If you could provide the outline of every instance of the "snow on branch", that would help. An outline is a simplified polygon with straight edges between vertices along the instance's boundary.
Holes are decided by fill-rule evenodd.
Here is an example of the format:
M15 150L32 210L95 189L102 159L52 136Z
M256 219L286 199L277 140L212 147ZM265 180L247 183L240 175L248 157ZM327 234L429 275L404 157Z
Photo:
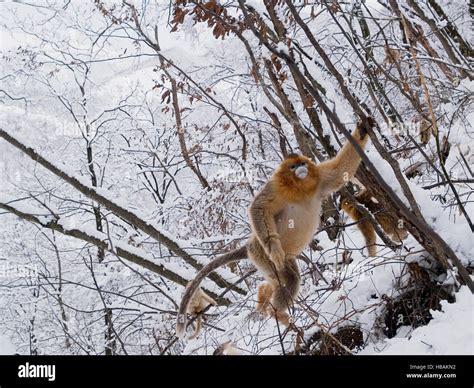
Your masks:
M111 237L94 229L76 228L71 228L67 227L63 219L56 214L45 214L40 210L25 204L21 203L11 197L4 195L0 195L0 208L9 212L24 220L40 225L45 228L53 230L67 236L70 236L89 243L99 248L103 249L116 255L139 266L147 269L175 283L185 286L189 280L168 269L163 265L154 263L150 254L139 248L132 246L121 241L112 240ZM228 305L229 301L208 290L205 290L222 304Z
M202 264L200 263L181 247L171 238L163 232L158 230L152 225L133 212L120 205L113 200L104 189L99 190L90 186L83 181L76 177L70 172L66 172L65 166L60 167L51 161L42 156L31 146L10 135L7 131L0 129L0 138L4 139L9 143L14 146L51 172L71 185L84 195L102 205L119 217L141 230L162 244L173 253L198 270L202 268ZM212 273L208 278L222 288L228 288L240 294L245 295L245 291L226 280L216 273Z

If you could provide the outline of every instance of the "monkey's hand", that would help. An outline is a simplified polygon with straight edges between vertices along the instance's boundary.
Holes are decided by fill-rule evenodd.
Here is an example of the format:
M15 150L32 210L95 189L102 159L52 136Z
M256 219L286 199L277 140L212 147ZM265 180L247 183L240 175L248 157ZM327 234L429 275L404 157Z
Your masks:
M365 124L361 121L360 120L357 126L359 134L361 140L363 140L367 134L375 125L375 121L372 116L368 116L367 119L367 124L369 125L363 125Z
M275 265L277 270L283 269L284 265L285 257L285 253L282 247L281 242L279 238L272 238L270 242L270 259Z

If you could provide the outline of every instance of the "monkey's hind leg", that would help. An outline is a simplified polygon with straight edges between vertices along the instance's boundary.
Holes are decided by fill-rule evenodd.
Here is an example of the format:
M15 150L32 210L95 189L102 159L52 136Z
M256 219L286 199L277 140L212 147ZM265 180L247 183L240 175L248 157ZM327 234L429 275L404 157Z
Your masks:
M375 257L377 253L376 238L376 233L374 228L372 224L368 221L362 221L357 224L358 227L365 239L365 243L368 251L368 256L371 257Z
M268 309L269 313L284 325L289 326L291 322L290 323L289 309L293 304L299 291L301 278L300 277L299 270L295 257L287 255L284 268L278 272L276 277L273 281L273 293L269 308Z
M290 319L288 312L290 307L293 303L299 290L300 282L299 270L294 256L290 255L285 256L284 266L281 270L277 270L274 264L270 259L261 246L256 240L251 240L248 245L248 249L249 257L257 268L263 275L266 281L258 288L256 310L275 317L280 322L288 326Z

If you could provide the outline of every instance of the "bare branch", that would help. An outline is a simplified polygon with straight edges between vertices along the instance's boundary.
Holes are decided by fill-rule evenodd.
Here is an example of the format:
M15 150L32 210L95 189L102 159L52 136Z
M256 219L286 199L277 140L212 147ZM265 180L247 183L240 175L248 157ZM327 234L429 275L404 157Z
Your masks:
M181 258L196 269L202 268L202 264L198 262L187 252L183 249L173 240L158 230L148 222L142 219L134 213L129 210L122 207L113 201L98 193L97 190L84 184L77 179L63 171L54 164L40 155L37 151L32 148L27 146L9 134L4 130L0 128L0 137L4 139L57 176L73 186L77 190L91 199L101 204L118 216L141 230L162 244L172 252ZM222 288L230 287L233 290L240 294L245 294L244 290L234 286L220 276L214 273L209 278Z

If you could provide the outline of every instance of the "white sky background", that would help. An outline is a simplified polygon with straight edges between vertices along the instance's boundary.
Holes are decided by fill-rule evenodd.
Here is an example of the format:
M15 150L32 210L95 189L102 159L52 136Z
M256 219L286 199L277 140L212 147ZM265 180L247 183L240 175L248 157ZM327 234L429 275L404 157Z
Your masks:
M186 69L192 69L196 66L213 66L217 53L221 52L222 57L237 61L241 52L232 51L233 47L214 40L207 35L199 35L200 27L183 26L184 32L170 33L171 27L162 22L159 27L160 43L164 54ZM130 86L140 82L142 88L152 88L154 75L151 70L158 62L156 57L137 56L139 57L94 64L92 79L95 84L94 92L106 98L113 93L125 93ZM14 52L20 46L24 47L30 45L36 46L41 43L40 39L18 30L17 19L33 25L35 29L54 15L53 11L42 7L48 4L62 4L62 2L34 2L41 7L4 1L0 3L0 49L4 52ZM392 286L391 280L398 269L393 266L387 265L374 271L373 278L362 279L358 284L346 283L347 288L333 294L330 300L323 306L323 310L330 316L341 298L350 293L360 308L367 304L367 299L374 290L388 292ZM449 222L440 224L439 212L444 212L438 204L433 205L427 194L422 194L426 197L422 203L434 207L427 212L440 233L454 241L466 258L474 248L473 239L467 239L457 230L462 230L465 226L462 219L452 228ZM54 41L63 41L66 50L68 44L83 48L85 57L90 56L88 38L79 34L72 28L67 27L68 20L53 20L47 24L55 27L46 32L46 36L54 37ZM95 59L126 56L139 52L128 40L113 39L96 55ZM440 322L445 326L449 321L456 322L455 331L472 329L472 321L467 320L466 307L468 299L464 298L458 310L454 309L449 310L451 315L449 319L438 318L432 325ZM73 0L69 6L71 13L91 6L86 1ZM387 345L393 346L396 351L410 350L410 344L393 341ZM229 327L237 322L243 326L248 323L244 314L234 319L229 319ZM372 312L360 317L361 322L372 324L373 316ZM86 19L78 17L79 23L102 23L101 18L93 19ZM351 236L356 244L362 243L360 236L354 228ZM348 123L352 119L352 113L348 110L341 114ZM235 104L244 111L245 103L237 97ZM368 5L377 9L381 7L375 0L369 0ZM15 19L11 13L3 12L6 8L10 9L14 8L16 12ZM57 55L45 44L45 52ZM208 119L203 117L191 117L189 121ZM304 291L310 294L315 290L309 286ZM470 350L468 340L462 351ZM456 346L461 346L461 340L456 337ZM161 0L163 7L168 4L168 0ZM377 353L377 349L370 348L366 351ZM162 17L164 21L168 17L165 12ZM357 259L352 270L356 270ZM30 122L34 123L36 119L32 117ZM334 101L338 98L334 92ZM192 243L192 235L188 241ZM441 346L447 345L445 340ZM440 334L435 329L434 334ZM275 164L270 160L269 165ZM462 316L462 323L458 318ZM177 295L182 291L178 289ZM332 255L328 262L333 259Z

